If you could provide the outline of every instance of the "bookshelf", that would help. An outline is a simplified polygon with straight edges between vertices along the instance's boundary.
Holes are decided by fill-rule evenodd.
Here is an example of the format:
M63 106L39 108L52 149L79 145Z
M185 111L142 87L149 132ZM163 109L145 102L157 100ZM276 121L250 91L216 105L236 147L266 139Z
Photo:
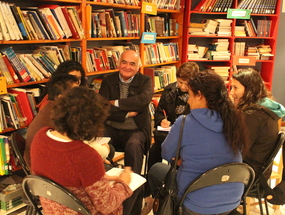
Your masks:
M192 0L187 0L185 7L185 15L184 20L185 26L183 34L184 36L183 47L182 62L193 61L197 62L202 69L207 69L214 66L219 67L229 67L228 74L225 80L230 82L232 72L237 68L248 66L255 68L259 71L268 89L272 90L272 84L276 47L281 0L271 1L262 1L263 5L258 5L258 1L248 1L251 5L242 5L244 1L236 0L228 1L224 0L220 1L221 10L215 8L216 0L207 2L212 2L212 7L203 3L208 1ZM217 32L224 32L228 30L219 29L220 22L218 22L213 33L210 28L212 23L208 24L203 24L200 31L207 31L211 33L198 33L199 29L193 29L195 23L206 23L210 20L220 20L231 20L230 27L227 33L221 33L217 35ZM218 39L222 39L226 40L228 45L227 54L220 54L224 57L214 57L209 50L214 49L209 46L213 41ZM235 9L249 9L251 12L248 19L232 15L238 12L241 12ZM192 46L188 46L189 44L207 48L208 49L205 55L197 56L197 51ZM254 25L258 29L254 33ZM229 10L230 17L226 18ZM245 16L246 12L242 11ZM262 45L260 50L257 49ZM267 47L269 51L265 51ZM263 51L268 53L263 54ZM189 33L191 32L195 31L195 33ZM251 53L256 52L255 55ZM230 10L227 8L235 10ZM219 44L218 46L223 46Z

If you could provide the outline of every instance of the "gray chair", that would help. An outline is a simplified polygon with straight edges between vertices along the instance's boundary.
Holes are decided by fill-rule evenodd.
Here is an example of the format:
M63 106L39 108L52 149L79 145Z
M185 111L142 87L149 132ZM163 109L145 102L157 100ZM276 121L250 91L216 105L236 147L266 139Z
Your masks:
M244 184L244 191L241 200L242 205L243 203L244 210L244 214L246 214L246 203L245 199L248 192L251 187L253 182L255 178L255 174L253 169L248 165L244 163L228 163L219 166L207 171L200 176L197 177L194 181L189 184L181 198L179 202L178 210L178 214L181 215L183 214L183 203L188 193L210 186L222 184L235 182L239 182Z
M26 141L23 136L16 132L13 132L11 135L10 139L12 151L17 162L18 163L21 165L23 172L24 170L25 175L30 175L30 170L28 166L23 157L25 149ZM22 195L22 200L26 205L27 203L26 215L34 215L35 213L35 211L33 209L33 207L30 202L25 195ZM37 202L39 202L38 199Z
M11 147L14 155L17 161L21 166L23 170L26 175L30 175L30 170L23 157L24 154L26 141L23 136L22 136L18 133L17 132L13 132L11 135Z
M50 200L54 201L74 210L75 211L84 215L91 215L91 212L89 210L77 197L64 187L53 181L47 178L39 176L33 175L29 175L24 178L22 186L25 194L29 200L32 204L37 214L42 215L41 208L40 208L35 200L35 197L43 197Z
M265 208L266 210L266 214L269 215L269 212L267 202L267 196L265 191L261 184L259 176L258 178L257 176L247 196L249 197L256 198L258 199L260 211L260 214L263 215L263 212L262 199L264 199ZM272 168L272 165L277 154L284 143L285 139L285 135L284 132L279 132L278 137L276 141L275 145L268 157L265 163L262 165L261 170L262 174L266 173L266 171L270 168Z

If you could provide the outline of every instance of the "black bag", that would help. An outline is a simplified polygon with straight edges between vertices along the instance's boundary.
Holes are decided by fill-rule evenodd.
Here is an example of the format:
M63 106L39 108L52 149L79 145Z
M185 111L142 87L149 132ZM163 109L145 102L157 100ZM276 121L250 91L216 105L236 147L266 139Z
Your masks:
M272 189L268 184L263 174L261 174L258 176L262 187L264 190L266 198L268 202L274 205L284 205L285 203L285 170L283 166L282 177L282 181L278 184ZM285 162L285 150L283 145L282 151L283 163Z
M154 215L175 215L177 212L178 200L177 193L178 193L177 189L176 176L177 170L176 168L180 150L180 147L183 131L186 116L184 116L184 117L181 124L177 150L175 159L172 163L170 168L166 176L162 185L159 189L155 198L154 203L153 209Z

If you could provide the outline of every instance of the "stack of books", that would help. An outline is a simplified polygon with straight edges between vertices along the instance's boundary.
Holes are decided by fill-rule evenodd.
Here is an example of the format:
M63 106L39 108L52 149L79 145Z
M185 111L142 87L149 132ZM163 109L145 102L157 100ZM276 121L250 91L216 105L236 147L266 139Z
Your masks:
M263 45L259 45L258 44L257 49L260 55L260 60L270 60L268 59L272 56L274 56L271 52L272 50L270 45L266 45L262 44Z
M230 19L216 19L217 23L218 21L217 36L231 36L231 28L232 20Z
M213 69L216 73L220 75L224 81L227 81L229 76L229 74L230 66L226 66L218 65L220 66L212 65L203 65L206 67L210 69Z
M209 46L209 48L207 52L207 58L210 60L230 60L231 52L230 54L229 47L229 40L227 39L212 39L212 43Z
M247 56L252 56L256 57L257 60L260 59L260 55L256 46L251 46L247 47L247 48L246 52Z
M241 26L234 26L234 35L237 36L246 37L245 26L243 25Z

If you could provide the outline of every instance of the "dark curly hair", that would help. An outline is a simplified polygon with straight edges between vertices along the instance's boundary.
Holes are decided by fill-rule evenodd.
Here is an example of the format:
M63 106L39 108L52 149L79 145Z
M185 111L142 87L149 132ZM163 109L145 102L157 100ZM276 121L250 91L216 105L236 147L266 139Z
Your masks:
M204 70L194 74L189 81L189 87L195 96L200 93L204 96L207 102L208 109L214 110L218 112L222 118L223 124L223 132L232 149L235 154L239 151L247 152L247 141L246 128L241 111L237 110L232 102L229 97L226 86L224 82L220 76L211 70Z
M248 67L249 68L239 69L238 72L234 73L233 74L232 78L238 81L243 85L245 89L244 94L240 100L240 101L237 107L238 108L242 110L246 110L246 109L254 107L258 108L259 107L258 102L266 97L270 96L270 94L267 90L259 73L255 69Z
M110 105L108 101L106 100L93 90L85 87L74 87L66 92L59 98L56 101L52 110L51 117L52 123L56 131L60 133L65 134L72 140L85 140L89 141L94 139L102 135L104 130L104 126L103 124L107 117L109 110Z
M61 75L53 76L52 76L47 84L48 88L48 99L50 100L54 100L61 94L66 90L67 90L73 87L73 84L75 84L78 82L77 77L67 74L59 74Z

